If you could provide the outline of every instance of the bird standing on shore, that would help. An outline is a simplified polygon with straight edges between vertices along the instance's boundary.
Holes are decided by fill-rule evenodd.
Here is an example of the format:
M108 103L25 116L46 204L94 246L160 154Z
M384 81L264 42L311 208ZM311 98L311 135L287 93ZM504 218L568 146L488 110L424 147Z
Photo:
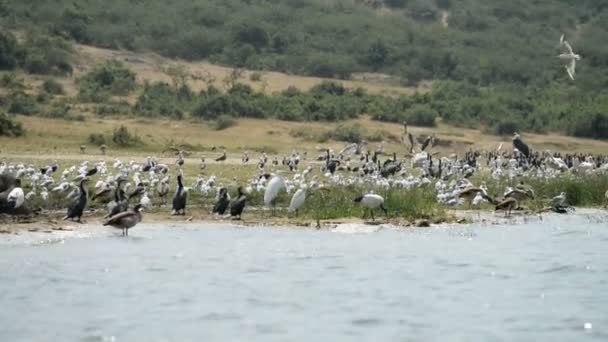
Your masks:
M87 202L88 193L87 195L86 185L88 184L88 179L86 178L81 180L79 185L80 193L78 197L74 201L68 209L67 214L63 219L64 220L68 219L72 220L76 219L76 222L81 223L81 218Z
M354 202L360 203L362 207L369 209L372 217L372 221L376 220L375 219L374 214L374 209L380 208L384 211L385 215L388 215L388 211L384 206L384 199L382 196L375 194L365 194L367 195L360 196L354 199Z
M292 197L289 208L289 211L293 212L295 211L297 217L298 213L298 210L304 203L306 196L307 187L304 183L294 194Z
M23 190L21 186L21 182L20 179L16 179L15 187L10 191L7 197L7 203L9 207L9 208L16 209L22 206L25 200L25 195Z
M243 192L243 188L239 186L238 191L238 197L231 203L230 208L230 214L233 219L236 219L241 220L241 216L243 211L245 207L247 198Z
M230 203L230 201L227 188L223 187L221 189L220 187L218 199L213 208L212 213L216 213L223 216Z
M133 211L123 212L113 216L106 220L103 224L105 226L111 226L118 229L122 229L122 236L128 236L128 230L138 224L142 220L142 216L141 211L143 210L142 205L139 204L134 207Z
M274 174L265 190L264 197L264 205L268 206L272 205L272 215L275 216L275 205L276 205L275 201L280 191L281 190L286 188L285 182L280 173L278 172Z
M183 180L182 182L183 174L181 170L177 177L177 181L178 185L173 200L172 211L172 215L185 215L185 211L187 200L187 194L188 194L183 185Z
M495 206L495 210L504 210L505 212L505 217L509 217L511 215L511 211L518 208L518 203L517 199L513 198L506 198L506 199L499 203Z

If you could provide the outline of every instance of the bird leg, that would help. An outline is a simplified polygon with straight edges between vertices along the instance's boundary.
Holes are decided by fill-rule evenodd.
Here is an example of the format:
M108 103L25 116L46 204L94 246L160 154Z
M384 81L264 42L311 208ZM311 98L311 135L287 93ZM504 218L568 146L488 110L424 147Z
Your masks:
M375 221L374 212L374 210L372 209L370 209L372 220L373 221Z

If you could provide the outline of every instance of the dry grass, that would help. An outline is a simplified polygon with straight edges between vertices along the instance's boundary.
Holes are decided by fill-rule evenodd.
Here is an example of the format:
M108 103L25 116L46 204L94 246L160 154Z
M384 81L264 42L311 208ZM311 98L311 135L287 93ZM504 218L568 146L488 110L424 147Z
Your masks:
M75 74L76 78L94 65L110 60L120 60L138 75L139 81L161 81L170 82L170 77L164 72L168 67L179 65L184 67L192 75L200 74L209 75L216 80L212 83L217 87L222 87L223 81L234 69L216 65L206 62L189 62L165 58L153 53L140 53L112 50L83 45L76 45L79 56L79 62ZM280 92L292 86L305 91L327 79L293 75L277 72L263 72L244 70L240 82L248 84L255 89L269 93ZM348 88L363 87L371 93L389 95L412 94L416 92L425 92L430 90L430 82L425 82L419 88L397 86L395 80L385 75L369 76L372 74L366 74L365 77L354 77L353 81L332 80L343 84ZM196 92L207 86L201 81L191 81L190 85ZM250 75L256 72L261 73L262 77L261 81L250 81Z
M200 155L214 156L216 152L210 152L211 147L225 147L232 155L235 160L240 160L240 155L234 155L238 151L273 151L285 153L293 150L308 151L311 157L316 157L318 147L341 148L345 143L331 141L323 144L301 138L293 138L289 133L293 130L306 130L321 132L331 129L338 124L318 123L299 123L269 120L240 119L236 126L220 131L211 130L206 122L192 121L149 120L128 118L99 119L89 116L85 122L74 122L34 117L19 117L27 131L27 135L20 138L0 137L0 150L3 154L23 154L45 156L56 155L82 157L79 153L79 145L87 143L89 134L96 133L111 134L112 130L122 124L142 139L146 145L134 149L113 151L110 144L109 156L140 156L146 154L158 154L169 144L189 144ZM110 50L81 45L77 45L78 56L76 69L72 78L56 78L63 84L68 97L77 94L76 79L93 66L108 60L117 59L122 61L137 73L139 80L171 81L165 71L170 65L181 64L192 73L206 73L214 77L217 86L221 86L223 80L233 69L202 62L190 63L167 59L151 53L138 53ZM500 137L484 134L480 130L456 128L440 123L437 129L410 127L410 132L416 136L434 134L448 144L436 148L441 154L462 153L470 148L483 149L496 149L501 142L505 143L505 148L510 148L510 137ZM548 134L544 135L526 134L523 138L533 149L569 152L581 152L604 153L608 148L607 142ZM427 81L417 88L395 87L395 80L389 75L363 73L354 75L354 81L340 81L348 87L363 87L372 92L387 94L407 94L417 91L423 92L430 89L431 83ZM267 92L280 91L292 85L305 90L324 80L320 78L296 76L273 72L262 73L262 81L250 81L251 71L246 71L240 81ZM372 121L367 118L361 118L348 123L358 123L370 133L380 130L401 138L402 125ZM35 93L46 77L21 74L30 92ZM402 155L406 149L402 144L386 142L385 150L390 153L395 151ZM77 105L77 110L86 113L90 111L86 105ZM204 86L203 82L193 81L192 88L199 89ZM91 145L87 152L98 154L98 149ZM369 148L376 147L374 142Z
M91 118L82 122L20 116L17 121L22 122L28 133L23 137L17 138L0 137L0 148L2 155L17 154L40 155L73 155L80 159L79 148L81 144L87 144L88 136L93 133L103 133L108 141L114 128L123 125L141 138L145 145L136 148L115 150L110 145L108 156L141 156L147 154L159 154L170 144L178 145L188 144L195 153L192 157L206 156L216 157L224 147L232 155L228 157L240 161L241 152L247 150L255 154L261 151L287 153L295 150L308 152L311 158L316 157L318 149L324 147L341 149L346 143L332 141L320 143L290 136L291 130L310 130L319 133L333 128L338 124L320 123L301 123L272 120L240 119L237 125L221 131L216 131L210 128L207 123L198 121L182 121L129 119L101 119ZM443 155L466 152L469 148L493 150L502 142L505 149L510 148L510 137L498 137L484 134L478 130L456 128L441 124L436 128L409 127L409 131L415 136L434 134L440 139L450 143L443 146L436 146L434 150ZM545 135L526 134L522 137L533 149L569 152L605 153L608 149L608 142L549 134ZM370 133L381 130L400 137L402 133L401 125L373 121L367 118L361 118L347 123L358 123ZM394 151L403 156L406 149L402 144L394 142L384 142L385 150L390 153ZM87 145L87 152L99 155L99 150L94 145ZM374 148L377 143L370 143L369 148ZM212 147L216 147L216 151L211 151Z

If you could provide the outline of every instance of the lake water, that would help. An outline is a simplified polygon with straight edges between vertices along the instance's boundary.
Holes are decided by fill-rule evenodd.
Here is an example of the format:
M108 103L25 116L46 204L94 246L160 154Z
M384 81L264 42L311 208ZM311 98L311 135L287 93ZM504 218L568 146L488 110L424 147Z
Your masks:
M235 227L227 225L141 225L132 230L128 238L118 237L119 232L95 226L76 236L56 239L57 234L0 237L0 341L414 341L608 341L608 215L600 214L533 218L519 225L466 226L410 229L344 226L334 230Z

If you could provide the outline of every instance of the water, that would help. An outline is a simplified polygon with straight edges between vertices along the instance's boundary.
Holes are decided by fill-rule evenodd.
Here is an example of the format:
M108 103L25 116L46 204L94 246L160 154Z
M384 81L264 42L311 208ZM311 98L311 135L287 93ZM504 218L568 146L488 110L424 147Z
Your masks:
M0 341L406 341L608 341L608 219L604 216L575 216L546 218L543 222L534 219L524 224L483 227L476 225L445 228L395 230L387 227L365 234L350 234L358 231L347 227L336 231L286 228L242 228L229 226L151 225L136 227L129 238L121 238L102 228L92 228L90 236L52 240L40 244L27 237L5 238L0 246Z

